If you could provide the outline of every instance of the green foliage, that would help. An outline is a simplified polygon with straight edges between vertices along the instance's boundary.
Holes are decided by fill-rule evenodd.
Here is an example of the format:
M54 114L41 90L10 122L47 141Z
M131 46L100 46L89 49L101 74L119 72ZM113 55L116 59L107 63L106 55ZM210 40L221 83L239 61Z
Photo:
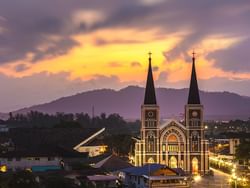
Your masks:
M88 114L82 113L73 114L71 113L67 114L63 113L58 113L54 115L41 113L42 112L32 111L25 115L23 114L17 114L13 115L11 112L9 119L5 123L10 127L24 127L29 128L27 127L46 128L80 128L78 127L87 128L100 128L105 127L107 134L113 135L114 134L138 134L140 127L140 121L132 122L127 122L118 114L113 114L107 115L103 112L100 116L96 116L92 118Z
M73 121L61 121L61 122L55 125L54 128L81 128L81 124L79 122Z
M107 136L104 138L105 142L108 146L109 150L112 152L114 152L121 156L124 155L128 155L129 152L134 151L134 149L130 147L134 146L134 142L131 137L130 135L110 135L112 136Z
M80 187L76 185L73 180L59 176L52 176L54 177L50 177L44 181L44 184L45 188L75 188Z
M238 161L243 161L245 164L249 159L250 161L250 141L242 140L241 141L239 145L236 149L236 159L240 160Z

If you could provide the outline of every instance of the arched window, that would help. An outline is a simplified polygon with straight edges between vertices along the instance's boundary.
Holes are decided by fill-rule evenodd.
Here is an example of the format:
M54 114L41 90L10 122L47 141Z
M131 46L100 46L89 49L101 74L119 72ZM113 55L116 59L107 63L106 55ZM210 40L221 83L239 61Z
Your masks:
M171 156L169 162L169 167L172 168L177 168L177 160L175 156Z
M148 160L148 163L152 163L150 164L154 163L154 160L151 156Z
M177 135L172 134L169 136L167 141L170 142L178 142L178 140L176 136Z
M179 150L179 145L177 136L174 134L172 134L167 137L168 148L168 152L178 152Z

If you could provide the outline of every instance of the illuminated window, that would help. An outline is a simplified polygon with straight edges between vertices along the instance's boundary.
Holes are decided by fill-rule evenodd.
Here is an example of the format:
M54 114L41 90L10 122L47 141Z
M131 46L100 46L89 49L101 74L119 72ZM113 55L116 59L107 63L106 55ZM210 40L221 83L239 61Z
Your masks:
M171 168L177 168L177 161L176 157L172 156L171 155L169 162L170 169Z
M178 141L177 137L173 134L171 134L168 138L168 140L166 141L171 142L178 142Z
M168 145L168 151L171 152L178 152L179 150L179 146L177 145Z
M167 145L163 144L162 149L163 152L167 151L166 150L166 146Z
M152 163L150 164L154 163L154 160L151 156L148 160L148 163Z

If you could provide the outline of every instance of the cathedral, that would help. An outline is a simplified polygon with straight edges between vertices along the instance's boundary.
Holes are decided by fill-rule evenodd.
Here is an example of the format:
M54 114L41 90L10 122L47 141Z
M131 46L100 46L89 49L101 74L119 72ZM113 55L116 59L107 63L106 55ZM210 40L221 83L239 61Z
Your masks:
M135 143L135 166L141 166L148 163L158 163L166 165L172 168L182 168L187 173L196 175L198 174L203 175L208 173L209 169L208 140L205 140L203 117L203 106L200 101L199 92L195 67L195 58L193 53L192 64L192 68L189 92L187 103L185 106L185 119L183 124L173 119L164 120L163 124L160 121L160 108L157 103L154 84L151 62L151 54L149 54L149 65L145 92L144 103L141 107L141 137Z

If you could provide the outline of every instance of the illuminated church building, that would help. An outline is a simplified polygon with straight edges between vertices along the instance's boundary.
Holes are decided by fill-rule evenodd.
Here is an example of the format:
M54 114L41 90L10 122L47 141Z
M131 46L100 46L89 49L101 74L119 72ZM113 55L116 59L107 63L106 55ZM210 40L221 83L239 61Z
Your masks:
M141 166L147 163L158 163L166 165L172 168L182 168L186 173L203 175L208 173L209 169L208 146L208 141L205 140L203 119L203 106L200 102L199 92L195 67L195 57L192 58L192 70L191 77L188 100L185 106L185 120L183 124L173 119L166 120L163 124L160 124L160 108L157 104L155 93L154 83L151 62L151 55L149 58L149 64L146 87L145 94L144 103L141 107L141 136L135 145L135 166Z

